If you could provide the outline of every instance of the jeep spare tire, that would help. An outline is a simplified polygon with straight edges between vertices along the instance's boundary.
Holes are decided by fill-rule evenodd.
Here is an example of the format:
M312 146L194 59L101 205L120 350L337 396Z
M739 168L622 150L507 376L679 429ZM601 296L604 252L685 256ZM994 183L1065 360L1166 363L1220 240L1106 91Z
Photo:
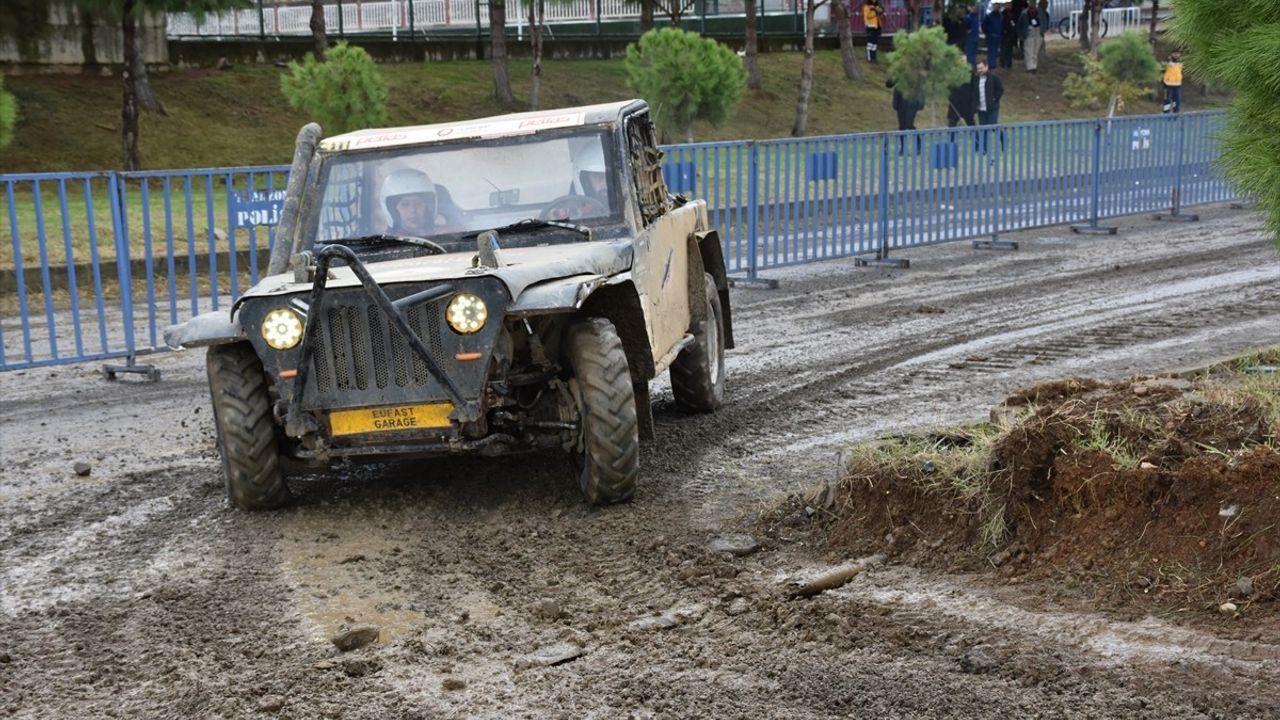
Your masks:
M259 358L247 342L210 346L207 355L207 368L212 397L217 439L228 498L235 506L247 510L268 510L284 506L292 499L282 471L276 428L272 416L267 379Z
M713 277L706 273L704 282L706 310L704 318L696 322L691 329L695 341L680 353L672 364L670 374L674 399L679 406L687 411L705 413L718 409L722 405L724 389L724 342L725 338L722 308L718 291Z
M565 340L565 360L573 372L581 426L579 445L574 451L573 463L581 489L588 503L600 505L628 500L633 495L639 470L639 435L636 409L628 362L620 339L612 322L602 318L588 318L576 322L569 327Z

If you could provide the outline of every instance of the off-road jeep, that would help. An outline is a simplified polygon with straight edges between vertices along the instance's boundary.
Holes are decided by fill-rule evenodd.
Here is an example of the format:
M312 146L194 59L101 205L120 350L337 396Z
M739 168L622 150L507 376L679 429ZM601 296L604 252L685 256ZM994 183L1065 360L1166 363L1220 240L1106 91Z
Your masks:
M291 498L282 467L296 460L322 465L345 456L427 456L452 453L503 454L550 448L567 450L583 494L592 504L626 500L633 495L639 470L639 441L653 435L648 382L669 368L675 402L690 412L711 412L722 404L725 349L734 346L721 244L708 222L706 205L667 193L647 105L642 100L455 123L355 132L319 141L320 129L310 124L300 135L268 275L225 312L202 315L165 331L171 347L208 346L207 367L227 493L234 505L251 510L279 507Z

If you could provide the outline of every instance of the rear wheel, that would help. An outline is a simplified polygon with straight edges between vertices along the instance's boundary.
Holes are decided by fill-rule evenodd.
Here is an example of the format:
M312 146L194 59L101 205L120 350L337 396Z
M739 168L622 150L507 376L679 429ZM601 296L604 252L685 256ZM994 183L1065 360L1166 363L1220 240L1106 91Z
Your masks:
M671 380L674 398L680 407L691 412L711 412L721 407L724 390L724 333L723 316L719 294L713 278L710 274L706 274L704 279L706 311L705 317L693 326L694 342L681 352L671 366Z
M272 416L267 379L260 361L250 345L245 342L211 346L207 354L207 366L220 454L228 499L236 506L246 510L266 510L281 507L292 499L284 479L276 429Z
M633 495L639 471L639 434L634 395L628 363L622 344L612 323L604 318L589 318L574 323L568 330L565 340L565 359L573 371L581 425L579 445L574 451L574 466L584 498L591 504L606 504L628 500Z

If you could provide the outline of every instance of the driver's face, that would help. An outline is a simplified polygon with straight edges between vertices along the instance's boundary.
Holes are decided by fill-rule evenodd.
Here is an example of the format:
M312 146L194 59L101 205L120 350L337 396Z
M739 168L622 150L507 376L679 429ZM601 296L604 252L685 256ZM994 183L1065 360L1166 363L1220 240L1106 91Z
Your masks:
M602 200L606 198L608 190L606 174L595 172L583 172L587 194Z
M432 205L427 194L419 194L400 196L393 203L396 219L395 227L402 232L411 234L425 232L430 229L433 219L431 215Z

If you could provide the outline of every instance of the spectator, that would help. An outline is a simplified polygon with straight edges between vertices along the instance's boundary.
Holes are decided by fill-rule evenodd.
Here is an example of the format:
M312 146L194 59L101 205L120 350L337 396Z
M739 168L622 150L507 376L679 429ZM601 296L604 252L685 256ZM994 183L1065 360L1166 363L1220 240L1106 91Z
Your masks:
M1013 4L1006 5L1001 15L1001 41L1000 68L1011 69L1013 65L1014 52L1019 40L1016 28L1017 20Z
M863 6L863 17L867 35L867 58L869 63L877 64L877 57L878 45L881 34L885 9L881 0L866 0Z
M1002 27L1003 23L1001 12L1001 4L993 1L990 11L982 21L982 30L986 38L987 48L987 67L997 66L1001 42Z
M970 4L969 10L964 19L967 30L965 52L967 60L971 67L975 65L977 61L978 46L981 29L981 22L978 13L978 8L977 4Z
M898 131L905 131L916 130L915 119L918 113L923 108L923 103L903 96L895 86L895 81L891 78L886 81L886 87L893 88L892 107L898 117ZM904 154L905 136L899 136L899 154ZM917 134L915 141L917 155L920 151L921 138Z
M962 119L968 127L972 127L977 124L975 119L974 90L977 75L973 75L969 82L954 87L950 90L947 117L948 127L956 127Z
M976 74L973 81L974 95L978 118L978 124L983 125L991 125L998 124L998 119L1001 99L1003 94L1003 86L999 77L989 72L989 64L981 61L976 66Z
M953 45L963 52L967 48L968 24L965 17L966 11L965 7L958 3L953 3L947 7L942 19L942 25L948 44Z
M1037 74L1039 56L1043 47L1046 24L1041 21L1040 9L1033 5L1024 9L1018 20L1017 31L1022 41L1024 54L1024 60L1027 71L1033 74Z
M1183 79L1183 67L1180 50L1173 50L1164 66L1163 77L1163 82L1165 89L1165 101L1162 109L1164 113L1180 113L1181 88Z
M989 65L984 62L979 62L976 69L976 74L973 81L973 93L977 110L978 122L979 126L997 125L999 121L1000 100L1003 94L1002 82L998 76L989 72ZM980 152L987 153L988 139L988 134L985 129L981 134ZM1001 144L1003 150L1004 142L1004 136L1001 131Z

